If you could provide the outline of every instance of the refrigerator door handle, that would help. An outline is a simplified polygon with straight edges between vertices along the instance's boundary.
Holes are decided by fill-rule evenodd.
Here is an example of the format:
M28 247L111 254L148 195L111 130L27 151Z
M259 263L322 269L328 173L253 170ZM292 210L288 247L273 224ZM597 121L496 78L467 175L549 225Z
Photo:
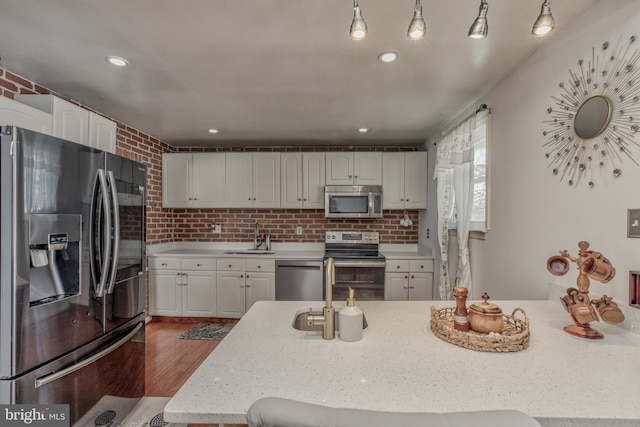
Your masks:
M112 345L89 357L73 365L59 371L40 377L35 380L35 388L38 388L55 381L87 366L97 361L126 343L143 327L144 322L139 322L135 328L124 337Z
M113 212L113 254L109 277L109 284L106 291L106 294L112 294L114 289L116 276L118 265L120 242L120 211L119 207L118 194L115 177L112 171L108 171L107 174L111 195L111 208Z
M111 251L111 237L101 232L102 242L96 242L102 245L103 250L100 267L101 277L97 277L98 266L96 264L95 249L96 251L95 230L96 224L94 216L97 214L97 206L93 205L91 210L90 251L92 279L97 286L95 291L98 298L103 297L109 275L105 270L110 265ZM108 190L104 169L97 169L96 186L94 189L94 202L97 197L97 188L99 184L102 195L102 207L103 211L102 216L104 220L104 230L111 230L111 205L108 196Z

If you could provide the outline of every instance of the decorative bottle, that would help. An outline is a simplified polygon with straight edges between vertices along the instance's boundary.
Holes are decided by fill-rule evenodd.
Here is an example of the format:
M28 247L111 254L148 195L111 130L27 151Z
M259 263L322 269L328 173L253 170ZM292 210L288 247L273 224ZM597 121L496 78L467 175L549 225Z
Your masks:
M454 287L453 294L456 300L456 305L454 315L454 329L461 331L468 332L470 328L469 316L468 311L466 307L466 301L468 293L468 289L463 287Z
M354 292L353 288L349 288L349 296L347 299L347 305L340 310L338 322L339 334L340 339L344 341L353 342L361 340L363 335L363 313L355 304Z

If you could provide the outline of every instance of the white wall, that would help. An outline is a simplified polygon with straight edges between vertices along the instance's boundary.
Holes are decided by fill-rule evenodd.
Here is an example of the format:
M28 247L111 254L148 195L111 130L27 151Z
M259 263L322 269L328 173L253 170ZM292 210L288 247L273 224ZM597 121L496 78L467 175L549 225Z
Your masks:
M597 179L594 189L582 184L577 189L550 172L543 145L543 121L548 119L547 107L554 105L551 96L558 95L558 83L567 81L569 69L576 71L579 58L589 59L593 47L599 48L605 40L615 47L619 40L626 48L630 35L637 35L634 49L640 49L640 0L607 0L601 1L565 28L557 28L552 40L541 42L541 48L523 65L478 101L490 105L492 116L490 157L491 189L490 203L491 215L491 229L485 240L472 240L470 244L474 300L486 291L495 299L546 299L548 282L554 282L568 287L574 286L577 275L574 263L566 276L555 278L546 269L546 259L564 248L577 255L577 241L584 240L591 242L591 249L601 252L610 259L617 271L616 277L607 285L592 282L592 293L605 293L626 304L628 300L628 270L640 270L640 239L627 239L626 222L627 208L640 208L640 167L625 159L620 178ZM433 223L436 210L432 210L426 223ZM640 162L640 147L635 147L635 159ZM435 157L433 147L429 147L431 157ZM437 247L434 240L427 244ZM640 145L640 134L635 140ZM429 201L435 201L433 192Z

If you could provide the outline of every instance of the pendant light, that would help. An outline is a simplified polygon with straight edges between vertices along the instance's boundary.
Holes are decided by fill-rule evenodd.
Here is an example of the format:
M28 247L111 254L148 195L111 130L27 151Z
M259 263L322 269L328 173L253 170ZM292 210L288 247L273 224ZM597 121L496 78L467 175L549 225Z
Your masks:
M481 0L479 9L479 13L469 30L468 35L469 38L485 38L488 33L488 24L487 20L488 4L485 0Z
M407 37L412 40L419 40L425 37L426 33L426 25L422 15L422 8L420 0L416 0L413 19L412 19L408 28Z
M353 40L360 40L364 39L367 35L367 27L361 13L361 10L358 4L358 0L354 0L354 15L353 20L351 24L350 31L350 35Z
M540 37L544 36L548 34L553 30L555 26L555 22L550 8L551 6L551 0L545 0L541 7L541 12L534 24L532 30L532 35L536 37Z

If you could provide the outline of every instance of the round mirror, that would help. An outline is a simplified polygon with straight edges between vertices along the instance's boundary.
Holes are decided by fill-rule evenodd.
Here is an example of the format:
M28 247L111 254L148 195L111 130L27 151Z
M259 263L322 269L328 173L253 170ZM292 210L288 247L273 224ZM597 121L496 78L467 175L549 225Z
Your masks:
M601 134L607 127L611 119L612 109L611 101L605 96L598 95L589 98L581 105L576 114L574 122L574 128L576 135L584 139L591 139Z

